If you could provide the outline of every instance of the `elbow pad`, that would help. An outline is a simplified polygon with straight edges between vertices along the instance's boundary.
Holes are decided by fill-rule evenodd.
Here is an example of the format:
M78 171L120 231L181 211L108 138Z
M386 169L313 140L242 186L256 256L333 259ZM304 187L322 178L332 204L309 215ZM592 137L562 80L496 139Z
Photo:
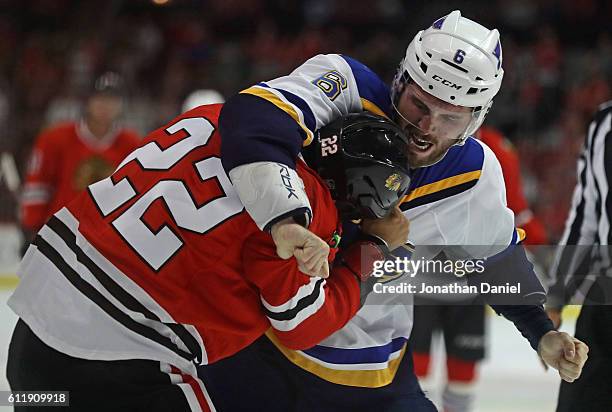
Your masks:
M269 162L255 162L235 167L229 172L229 176L236 191L246 210L261 230L269 231L273 224L288 217L292 217L303 226L308 227L312 217L312 212L309 200L305 192L304 183L295 170L281 163Z

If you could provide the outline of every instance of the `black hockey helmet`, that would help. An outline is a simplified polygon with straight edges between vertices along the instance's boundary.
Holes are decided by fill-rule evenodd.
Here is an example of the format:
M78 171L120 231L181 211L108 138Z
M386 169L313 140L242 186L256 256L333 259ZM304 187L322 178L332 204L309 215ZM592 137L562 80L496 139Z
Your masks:
M410 183L407 149L408 142L402 130L392 122L382 117L365 112L342 117L317 131L311 148L305 152L307 162L316 169L329 188L343 219L379 218L384 216L398 204L407 191Z
M115 72L111 71L106 71L96 78L91 91L91 95L98 94L105 94L117 96L122 97L124 93L125 89L124 82L122 76Z

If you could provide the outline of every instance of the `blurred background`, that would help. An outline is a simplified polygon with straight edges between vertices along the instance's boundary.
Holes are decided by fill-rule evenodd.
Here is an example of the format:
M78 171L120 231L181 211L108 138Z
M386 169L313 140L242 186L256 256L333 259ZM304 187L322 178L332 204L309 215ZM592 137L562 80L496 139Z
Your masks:
M316 53L342 53L361 60L389 83L411 37L438 17L460 8L463 15L502 32L505 79L486 122L502 131L518 152L527 197L553 244L561 235L575 181L575 165L590 116L599 104L612 98L612 2L603 0L476 0L472 1L368 0L123 0L92 1L58 0L0 0L0 203L0 287L7 291L14 287L14 257L19 249L18 202L20 183L33 142L40 131L55 122L78 119L85 99L97 74L110 69L124 76L127 104L122 123L143 135L167 122L181 111L181 104L191 91L204 88L216 89L227 97L254 83L287 73ZM551 410L556 395L550 391L556 390L556 378L549 373L544 380L548 386L536 388L534 396L547 400L540 409L522 408L516 410ZM535 365L532 372L543 374Z
M589 117L598 104L611 97L612 61L612 2L592 0L481 0L472 1L328 0L135 0L81 1L65 0L0 1L0 151L11 153L21 175L36 133L49 124L78 117L81 103L96 75L111 68L125 76L128 104L123 123L143 134L162 125L178 113L182 101L194 89L213 88L227 97L254 83L287 73L313 54L334 52L356 57L385 79L390 81L409 41L417 31L456 7L465 15L502 32L505 81L487 122L499 128L513 142L520 155L528 199L554 241L560 236L575 177L575 161ZM0 222L16 221L15 198L0 182Z

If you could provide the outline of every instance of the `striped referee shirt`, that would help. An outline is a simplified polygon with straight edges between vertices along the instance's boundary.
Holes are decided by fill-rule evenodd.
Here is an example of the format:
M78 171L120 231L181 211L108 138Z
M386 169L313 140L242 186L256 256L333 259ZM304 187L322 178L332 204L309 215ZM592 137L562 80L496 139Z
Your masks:
M612 233L610 229L610 223L612 216L612 196L609 189L612 179L612 101L608 101L600 106L589 126L583 150L578 160L577 167L578 182L574 190L571 208L563 235L558 246L551 271L552 285L548 293L547 307L560 308L569 302L578 303L582 301L597 278L603 276L612 276L612 255L608 246L612 244Z

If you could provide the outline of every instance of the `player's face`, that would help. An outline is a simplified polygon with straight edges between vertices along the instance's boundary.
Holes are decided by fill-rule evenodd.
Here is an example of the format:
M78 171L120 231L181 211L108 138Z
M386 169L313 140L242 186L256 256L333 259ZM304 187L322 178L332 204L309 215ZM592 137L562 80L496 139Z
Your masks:
M422 167L430 165L440 160L452 145L456 143L466 130L472 118L472 108L457 106L445 102L425 92L417 84L409 83L405 88L398 102L396 109L399 115L398 122L405 131L409 140L408 149L408 156L411 168Z
M116 120L120 114L122 109L122 99L118 96L110 94L97 94L89 98L88 105L88 113L94 121L106 124L109 124Z

